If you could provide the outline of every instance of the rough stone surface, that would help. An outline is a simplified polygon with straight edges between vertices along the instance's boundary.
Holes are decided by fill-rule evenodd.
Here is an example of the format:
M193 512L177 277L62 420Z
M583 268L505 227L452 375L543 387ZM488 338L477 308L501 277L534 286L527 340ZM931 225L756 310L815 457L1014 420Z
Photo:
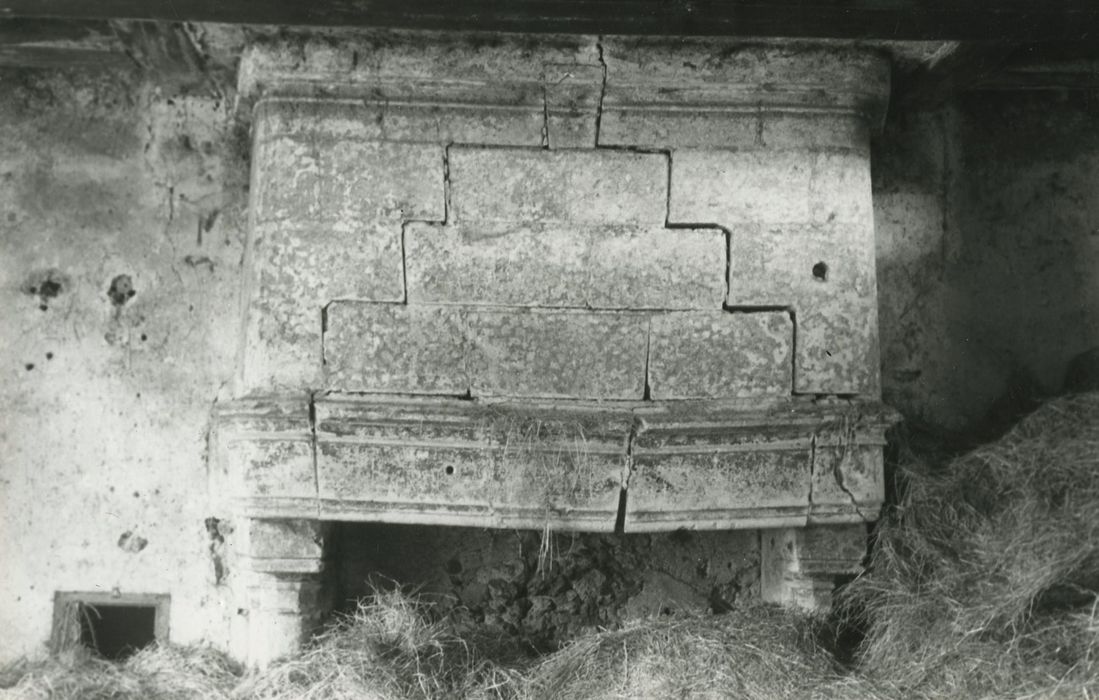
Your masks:
M761 146L758 108L731 107L726 110L707 110L703 108L674 110L663 104L645 105L632 105L628 108L617 108L614 103L615 95L613 88L607 97L607 102L600 124L599 140L601 146L639 146L682 149L715 147L725 149L751 149Z
M830 445L818 443L814 455L812 497L813 507L809 522L849 522L855 519L871 522L877 519L885 496L884 491L883 460L881 448L877 446Z
M564 409L532 411L530 407L484 406L464 401L426 403L409 399L378 404L336 400L317 403L318 469L323 518L401 523L412 522L489 527L576 529L613 531L617 514L630 422L624 416Z
M718 230L666 229L662 227L588 226L535 226L471 223L460 226L435 226L410 223L405 229L405 256L409 302L502 304L523 306L640 309L720 308L725 295L725 235Z
M699 149L680 149L672 155L671 193L669 203L669 221L678 224L704 223L731 226L742 223L760 224L811 221L814 204L811 198L815 155L808 151L781 151L776 153L758 150L725 152Z
M872 217L869 154L807 150L755 150L726 152L696 149L681 149L673 153L669 221L673 223L714 223L725 226L741 224L839 223L868 224Z
M729 305L734 307L789 306L795 311L797 322L795 391L799 393L852 393L873 394L878 388L876 289L872 228L868 225L829 225L738 226L730 230Z
M643 394L648 321L647 315L603 312L506 309L449 306L372 304L336 302L329 306L325 349L326 371L330 390L434 394L579 398L640 399Z
M546 64L545 69L545 111L547 144L549 148L594 148L596 144L596 127L602 94L604 75L603 67L596 65L570 64Z
M682 448L667 450L634 448L633 469L629 484L625 526L627 532L668 529L676 524L704 529L778 527L803 523L808 512L810 483L810 462L808 446L798 449L768 451L760 445L751 449L711 451Z
M229 459L233 463L237 478L236 494L240 498L299 498L308 499L316 497L316 483L312 442L306 435L298 439L263 439L235 441L228 446Z
M667 159L665 155L593 150L560 151L525 149L484 149L456 147L449 150L451 204L455 222L566 222L577 224L644 225L658 226L665 224L667 193Z
M644 392L648 317L642 314L534 310L530 312L486 310L469 311L470 343L470 369L473 395L621 399L642 399Z
M324 337L325 370L328 388L344 391L443 394L465 394L469 387L466 353L468 349L460 310L448 307L334 302L327 308L327 331Z
M307 225L336 221L350 224L367 221L443 220L445 216L443 148L437 145L367 141L279 137L256 142L252 156L255 179L251 190L253 212L257 223L280 221Z
M247 519L244 526L248 543L247 552L250 557L266 559L320 559L324 554L324 539L322 529L318 521L296 520Z
M765 601L787 605L794 605L810 610L819 610L830 605L838 577L860 573L867 546L867 533L864 525L819 526L770 530L761 533L761 596Z
M246 391L265 391L280 386L297 389L320 386L322 309L330 301L336 299L356 299L374 301L400 301L405 298L400 224L393 222L371 225L337 222L310 226L292 225L285 223L256 225L251 236L251 273L257 279L249 308L248 335L245 349L243 385Z
M658 314L652 318L649 355L649 381L651 398L655 400L696 398L733 399L763 396L789 396L792 390L793 324L788 314L783 312L735 313L713 311Z
M541 87L533 84L522 104L498 104L443 105L426 102L415 104L355 99L334 100L290 98L265 99L256 105L258 132L261 139L288 137L306 140L332 140L422 142L442 144L463 143L540 147L544 141L545 111ZM518 95L501 95L501 102L513 102Z
M855 152L865 158L869 158L869 151L871 127L863 116L855 113L834 113L794 110L790 111L765 111L760 114L759 135L760 145L770 149L804 149L837 150L843 152Z
M325 95L340 93L361 97L376 94L394 102L427 95L446 103L484 103L484 92L503 86L541 85L549 65L600 65L597 36L543 35L534 40L520 35L485 35L445 32L422 35L382 31L357 33L346 41L337 42L328 37L305 34L285 36L249 48L242 62L239 80L240 92L246 95L266 94Z
M836 139L828 134L825 122L833 118L846 119L845 130L855 121L877 122L883 112L889 92L889 63L871 52L802 48L798 50L742 46L720 40L686 40L659 46L645 39L612 36L601 43L608 72L600 128L600 144L665 148L753 149L764 146L805 148L836 145ZM804 116L802 124L814 119L822 126L805 130L785 120L786 115ZM840 135L840 148L851 148L854 142L843 142ZM866 150L865 133L859 147Z

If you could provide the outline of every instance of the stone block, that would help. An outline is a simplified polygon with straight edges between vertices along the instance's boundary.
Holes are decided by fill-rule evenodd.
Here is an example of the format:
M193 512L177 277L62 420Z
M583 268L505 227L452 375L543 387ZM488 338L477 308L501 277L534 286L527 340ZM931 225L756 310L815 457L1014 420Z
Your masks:
M795 363L795 392L802 394L841 394L877 397L881 392L880 371L880 355L876 305L874 299L846 294L819 302L797 311L797 343Z
M256 123L260 140L284 137L338 141L399 141L444 144L463 143L539 147L543 144L546 116L541 83L532 83L526 86L501 86L491 93L481 95L485 103L404 102L381 99L367 100L335 100L279 98L263 100L256 106Z
M831 604L838 577L862 572L861 560L865 557L867 532L864 525L851 526L813 526L802 528L785 528L764 530L761 540L761 597L764 601L798 607L811 611L827 610Z
M318 469L323 516L344 519L488 527L542 528L548 524L561 529L610 531L614 528L622 479L626 463L626 444L631 422L618 413L556 407L543 409L494 403L491 407L469 401L441 400L336 398L317 402Z
M810 305L844 295L857 299L872 299L876 297L876 272L874 252L874 235L872 223L868 221L857 225L829 224L797 224L762 226L735 226L730 229L729 288L728 305L735 306L787 305L797 301Z
M735 399L765 396L788 396L792 390L793 324L787 312L734 313L713 311L658 314L652 318L649 358L649 381L651 398L655 400L696 398Z
M690 105L669 105L657 104L645 105L629 104L631 97L629 93L609 87L604 103L599 132L599 146L629 146L668 149L712 148L733 149L748 149L760 146L758 108L750 107L707 110L701 107L692 109Z
M311 390L323 385L321 337L322 309L305 303L299 305L281 304L277 318L263 313L274 305L269 299L249 307L245 331L244 347L242 351L238 394L243 395L258 395L287 390Z
M810 523L835 523L872 522L877 520L884 500L883 454L881 445L831 445L819 440L814 455Z
M594 148L596 144L596 128L603 88L604 70L600 65L568 64L546 64L545 69L545 121L547 144L549 148Z
M604 108L653 104L678 106L682 109L777 108L810 108L820 111L842 111L858 113L874 123L883 115L889 93L890 61L873 50L834 47L746 46L734 39L690 38L659 39L621 36L601 38L602 57L607 67L607 97Z
M255 143L253 153L252 211L256 222L287 221L305 225L338 221L350 226L366 221L441 220L445 217L443 146L437 145L340 139L277 137Z
M313 462L313 445L308 434L297 437L270 436L232 441L227 447L229 458L234 466L235 475L233 491L238 499L250 500L295 499L316 499L316 486Z
M341 302L333 302L327 309L327 328L324 339L327 386L331 389L342 391L441 394L465 394L469 387L466 354L467 350L460 309L447 307Z
M557 151L550 150L453 147L449 152L451 199L455 222L568 222L573 224L664 225L666 218L667 182L667 160L665 155L593 150Z
M721 151L682 149L673 153L671 169L671 193L669 203L669 222L680 224L714 224L728 227L742 223L810 222L813 210L810 190L813 180L813 158L811 153L796 151Z
M552 307L690 309L719 309L725 296L725 236L722 231L615 226L534 226L468 223L458 226L407 225L404 232L409 302L466 303Z
M868 221L861 224L788 225L784 226L737 226L730 229L729 306L790 306L796 314L797 331L795 368L795 392L871 394L877 391L879 368L877 344L877 293L873 227Z
M829 112L801 110L764 111L760 116L760 146L771 149L797 149L854 151L868 158L870 143L870 128L864 116L853 112Z
M724 529L774 527L804 523L809 506L810 476L810 451L807 444L774 449L761 445L739 448L700 445L651 448L634 444L633 467L629 482L625 526L625 532L658 531L686 527L693 529Z
M320 387L322 309L332 299L358 299L376 301L401 301L404 296L403 268L400 225L393 222L380 224L335 222L310 226L268 223L254 226L250 240L249 273L253 280L248 311L248 341L244 359L244 385L247 392L276 390L280 388L313 389Z
M286 519L253 519L246 519L244 526L246 547L245 556L257 559L303 559L320 560L324 554L324 527L321 522L314 520Z
M576 64L599 66L599 51L596 37L575 35L543 35L539 36L498 34L487 39L482 35L459 32L439 32L426 42L421 35L386 32L360 35L337 42L330 37L287 36L251 46L242 57L238 89L243 96L379 97L395 102L435 99L444 104L475 104L496 99L491 91L498 86L534 84L541 87L544 66Z
M648 319L645 315L625 313L535 310L483 310L469 310L469 364L473 395L478 396L501 396L608 399L642 399L644 392Z
M812 177L810 189L811 212L810 220L814 222L826 222L832 224L849 224L855 226L871 226L873 221L873 212L870 157L868 149L860 151L822 151L815 153L812 162Z

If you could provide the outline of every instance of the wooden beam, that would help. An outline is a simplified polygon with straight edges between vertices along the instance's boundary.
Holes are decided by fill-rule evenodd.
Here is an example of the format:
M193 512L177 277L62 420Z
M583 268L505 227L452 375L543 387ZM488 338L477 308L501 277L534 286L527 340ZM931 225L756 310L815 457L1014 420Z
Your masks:
M556 32L906 40L1012 41L1074 41L1099 40L1099 3L1094 0L0 0L0 18L43 17L67 19L120 19L321 26L359 26L427 29Z

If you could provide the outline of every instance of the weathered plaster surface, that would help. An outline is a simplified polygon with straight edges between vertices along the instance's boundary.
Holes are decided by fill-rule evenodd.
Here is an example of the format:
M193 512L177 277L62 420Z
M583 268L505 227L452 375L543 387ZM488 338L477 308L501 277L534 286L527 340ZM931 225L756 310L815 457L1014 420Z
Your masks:
M213 541L207 527L205 450L210 406L230 375L234 356L247 175L227 119L228 106L216 96L166 96L130 76L5 71L0 74L0 366L0 556L4 573L0 578L0 660L41 650L49 635L54 590L171 593L171 638L180 642L219 637L224 613L209 552Z
M984 422L994 404L1000 421L1033 395L1059 392L1069 359L1099 343L1099 127L1099 109L1081 95L1050 93L981 93L966 95L941 111L892 117L874 149L874 185L884 397L908 416L941 428L960 431Z

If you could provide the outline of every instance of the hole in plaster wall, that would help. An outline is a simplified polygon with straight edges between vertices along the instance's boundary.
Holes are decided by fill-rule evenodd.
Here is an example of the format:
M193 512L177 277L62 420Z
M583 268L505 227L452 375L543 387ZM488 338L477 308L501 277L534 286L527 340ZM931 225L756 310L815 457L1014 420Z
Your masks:
M40 310L45 311L49 309L49 303L71 287L71 279L59 270L53 268L35 272L28 276L22 286L22 291L27 294L38 298Z
M814 278L820 281L827 281L828 271L828 265L824 262L817 262L812 269L812 274Z
M136 294L131 277L126 274L122 274L113 278L107 291L108 296L114 306L120 307Z
M167 641L168 607L169 599L167 595L134 594L130 595L99 593L59 593L55 597L53 645L56 650L79 646L89 649L107 660L116 661L124 660L137 651L155 643Z

